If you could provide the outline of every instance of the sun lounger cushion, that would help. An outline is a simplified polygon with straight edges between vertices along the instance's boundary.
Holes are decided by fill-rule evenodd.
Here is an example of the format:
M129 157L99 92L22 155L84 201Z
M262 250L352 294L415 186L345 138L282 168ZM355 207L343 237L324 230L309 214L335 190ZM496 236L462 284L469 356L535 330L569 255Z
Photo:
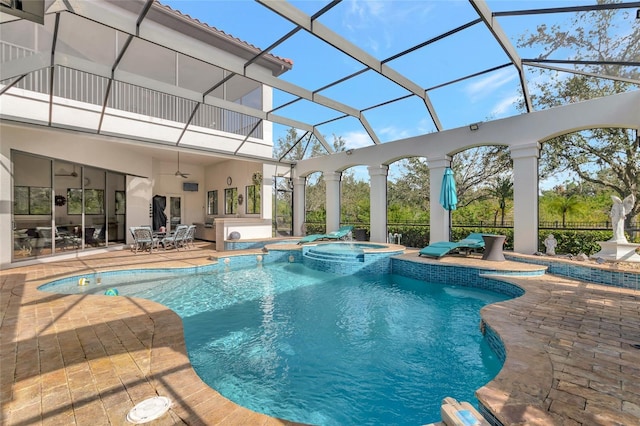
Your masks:
M449 253L460 246L457 242L436 242L425 247L418 252L420 256L424 255L425 256L438 258L443 256Z
M456 242L447 242L443 241L439 242L435 242L425 247L419 251L419 256L425 256L439 258L451 252L456 249L476 249L483 248L485 244L481 233L471 233L466 238Z
M308 235L302 238L297 244L301 244L325 239L333 240L337 240L345 238L352 230L354 226L347 225L340 227L337 231L333 231L329 233L325 234L314 234Z

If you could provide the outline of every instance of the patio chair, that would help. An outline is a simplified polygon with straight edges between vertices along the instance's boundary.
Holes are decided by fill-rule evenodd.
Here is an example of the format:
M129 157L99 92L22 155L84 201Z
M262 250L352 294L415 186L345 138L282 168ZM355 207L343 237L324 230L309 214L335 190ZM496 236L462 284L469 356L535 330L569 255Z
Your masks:
M52 227L36 227L35 232L35 239L34 237L30 245L34 248L39 251L46 248L52 248L52 243L54 239L57 247L61 247L63 244L63 240L56 230L55 235L52 231Z
M133 235L134 241L132 248L136 254L140 250L144 251L148 248L150 253L152 253L154 248L158 248L159 241L153 235L150 227L140 226L142 227L130 227L130 230Z
M184 245L185 249L190 247L188 246L195 247L195 242L194 244L196 226L194 225L189 225L186 234L184 238Z
M63 227L56 227L56 247L65 249L70 248L76 249L80 248L82 244L82 240L76 235L74 233Z
M302 244L322 240L345 240L349 236L353 229L353 226L349 225L345 225L340 227L337 231L334 231L327 234L314 234L308 235L302 238L297 244Z
M159 240L159 244L162 245L164 250L168 247L172 246L178 250L182 247L184 247L185 242L185 238L189 227L186 225L177 225L175 232L172 233Z
M436 258L440 258L456 250L465 250L469 251L484 248L485 244L481 233L471 233L465 238L456 242L443 241L430 244L419 251L419 256L423 256Z
M85 246L97 246L98 242L95 237L96 237L96 228L94 227L85 227L84 230L84 238Z

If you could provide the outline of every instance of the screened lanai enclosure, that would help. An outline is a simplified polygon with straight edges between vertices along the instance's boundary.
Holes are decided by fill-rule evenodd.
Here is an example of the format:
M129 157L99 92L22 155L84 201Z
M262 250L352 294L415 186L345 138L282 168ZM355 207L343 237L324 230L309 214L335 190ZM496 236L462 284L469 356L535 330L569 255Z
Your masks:
M538 213L530 202L537 196L537 162L541 142L556 135L597 125L639 129L639 59L636 38L638 2L514 2L471 0L467 2L233 1L23 1L0 1L0 130L2 134L2 202L11 208L0 212L0 239L3 265L23 258L121 244L129 240L128 227L149 222L149 205L154 195L172 196L181 207L177 222L215 225L221 229L219 239L247 223L268 229L264 233L300 235L304 227L304 177L319 170L327 183L326 229L339 228L340 173L351 166L366 166L371 184L371 239L383 241L386 237L386 183L389 163L410 156L426 157L433 177L449 166L451 155L468 147L489 144L507 145L514 162L515 251L532 251ZM574 76L601 82L599 95L577 96L553 110L535 105L537 80ZM604 37L619 37L620 49L584 57L576 38L578 31L606 14L613 23ZM541 25L558 27L568 35L561 47L547 52L525 42ZM431 239L446 239L449 217L432 202L430 219ZM38 177L25 172L25 160L31 166L42 163ZM431 200L437 199L439 180L431 180ZM340 136L346 144L336 150L330 136ZM289 147L282 143L290 129L296 130ZM184 180L200 190L185 191ZM258 173L264 178L256 185L251 178ZM277 217L280 211L290 211L289 217ZM286 179L281 191L275 181ZM290 207L275 207L286 199Z

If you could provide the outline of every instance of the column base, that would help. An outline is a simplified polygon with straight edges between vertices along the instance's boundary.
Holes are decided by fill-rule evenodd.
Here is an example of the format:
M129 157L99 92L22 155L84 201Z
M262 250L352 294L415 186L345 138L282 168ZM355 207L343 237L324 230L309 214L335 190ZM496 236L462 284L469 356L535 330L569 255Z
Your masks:
M640 255L636 254L636 250L640 245L640 244L613 242L608 241L604 242L597 242L601 247L601 251L590 256L594 259L601 258L609 262L629 262L640 263Z

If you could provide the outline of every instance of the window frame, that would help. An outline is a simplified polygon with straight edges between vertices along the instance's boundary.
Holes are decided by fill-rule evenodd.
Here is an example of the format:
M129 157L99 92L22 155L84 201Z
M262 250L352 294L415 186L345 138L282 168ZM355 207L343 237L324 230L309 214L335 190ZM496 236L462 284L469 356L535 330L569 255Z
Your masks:
M218 215L218 190L212 190L207 192L207 215Z
M247 185L245 188L245 195L246 203L245 208L247 214L261 214L261 194L260 185L254 185Z
M238 214L238 191L236 186L231 188L225 188L225 214L229 215Z
M52 199L52 187L27 186L14 186L13 215L51 215L52 211L52 207L51 203ZM22 200L23 206L18 210L18 192L23 192L19 198L27 198ZM40 206L36 205L36 201L42 201L37 199L36 195L42 195L43 200L44 202ZM42 206L43 211L38 211L36 210Z

